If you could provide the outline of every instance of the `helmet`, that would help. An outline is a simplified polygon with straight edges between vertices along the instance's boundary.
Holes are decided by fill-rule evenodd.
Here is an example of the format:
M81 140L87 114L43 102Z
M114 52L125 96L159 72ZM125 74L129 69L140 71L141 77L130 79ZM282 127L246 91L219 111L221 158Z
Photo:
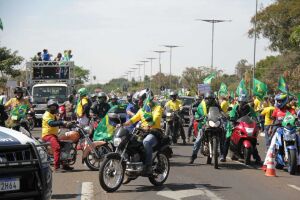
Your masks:
M282 122L282 126L283 126L288 129L291 129L296 126L295 125L296 120L295 116L288 112L287 112Z
M98 96L96 95L98 94L94 93L92 95L91 93L91 98L94 98Z
M143 101L147 98L152 101L154 97L154 96L153 92L149 89L148 88L140 91L138 97L139 95L138 99Z
M51 99L47 102L47 108L50 108L52 106L57 106L55 107L59 108L59 106L57 102L55 100Z
M213 92L207 92L206 94L205 92L204 98L207 99L215 99L215 96Z
M275 98L275 106L278 108L282 108L287 104L288 100L288 95L286 94L281 94L283 93L276 95Z
M85 88L80 88L78 91L78 95L79 93L80 97L87 96L88 92L89 91Z
M23 95L23 89L20 87L16 87L14 90L14 94L18 93L22 93Z
M106 98L107 97L105 93L104 92L100 92L99 94L98 92L98 98L105 97Z
M117 100L118 98L114 93L112 96L111 94L111 99L113 99Z
M127 98L132 98L133 94L131 93L127 93Z
M139 92L137 92L133 94L132 97L132 102L135 104L137 104L139 100Z
M170 97L177 96L178 95L176 91L171 91L170 93Z
M242 102L246 103L248 100L246 94L241 94L238 98L238 102Z

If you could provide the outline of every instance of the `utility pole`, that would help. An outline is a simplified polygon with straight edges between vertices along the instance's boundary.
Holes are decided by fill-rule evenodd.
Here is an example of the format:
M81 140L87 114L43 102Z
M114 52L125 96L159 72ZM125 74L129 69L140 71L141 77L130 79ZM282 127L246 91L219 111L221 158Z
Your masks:
M144 80L143 85L144 89L146 84L145 83L145 74L146 76L145 69L146 63L150 61L142 60L144 61L139 61L143 63L144 63Z
M138 64L134 64L138 66L139 72L139 77L141 83L141 76L140 69L143 64L139 64L141 63Z
M150 85L150 90L152 87L151 83L152 71L152 62L155 58L156 60L156 58L151 57L146 59L150 60L150 79L149 77Z
M171 78L172 74L172 49L180 46L172 45L164 45L165 47L170 48L170 71L169 84L171 89L172 80L172 76Z

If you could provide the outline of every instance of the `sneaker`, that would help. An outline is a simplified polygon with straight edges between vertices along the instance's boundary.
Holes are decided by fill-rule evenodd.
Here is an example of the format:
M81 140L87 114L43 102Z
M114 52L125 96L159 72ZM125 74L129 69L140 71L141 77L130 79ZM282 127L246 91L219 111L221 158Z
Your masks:
M196 159L196 156L194 155L192 155L190 159L189 164L193 164L195 159Z
M221 155L220 162L226 162L226 158L225 158L222 156Z

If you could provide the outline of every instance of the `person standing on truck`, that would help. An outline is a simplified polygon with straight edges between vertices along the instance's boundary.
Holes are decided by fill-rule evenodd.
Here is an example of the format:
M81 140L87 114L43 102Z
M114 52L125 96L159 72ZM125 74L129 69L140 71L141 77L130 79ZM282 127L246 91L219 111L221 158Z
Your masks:
M89 117L90 105L91 105L90 101L87 96L88 94L88 90L85 88L80 88L78 91L79 98L77 104L75 112L76 112L77 120L79 123L79 125L83 127L88 125L89 123Z

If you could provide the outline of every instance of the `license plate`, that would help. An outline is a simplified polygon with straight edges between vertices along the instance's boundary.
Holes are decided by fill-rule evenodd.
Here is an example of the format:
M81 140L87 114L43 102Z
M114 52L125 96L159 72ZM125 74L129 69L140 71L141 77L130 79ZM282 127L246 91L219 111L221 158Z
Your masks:
M0 192L12 191L19 190L20 190L20 179L18 178L1 178L0 181Z

